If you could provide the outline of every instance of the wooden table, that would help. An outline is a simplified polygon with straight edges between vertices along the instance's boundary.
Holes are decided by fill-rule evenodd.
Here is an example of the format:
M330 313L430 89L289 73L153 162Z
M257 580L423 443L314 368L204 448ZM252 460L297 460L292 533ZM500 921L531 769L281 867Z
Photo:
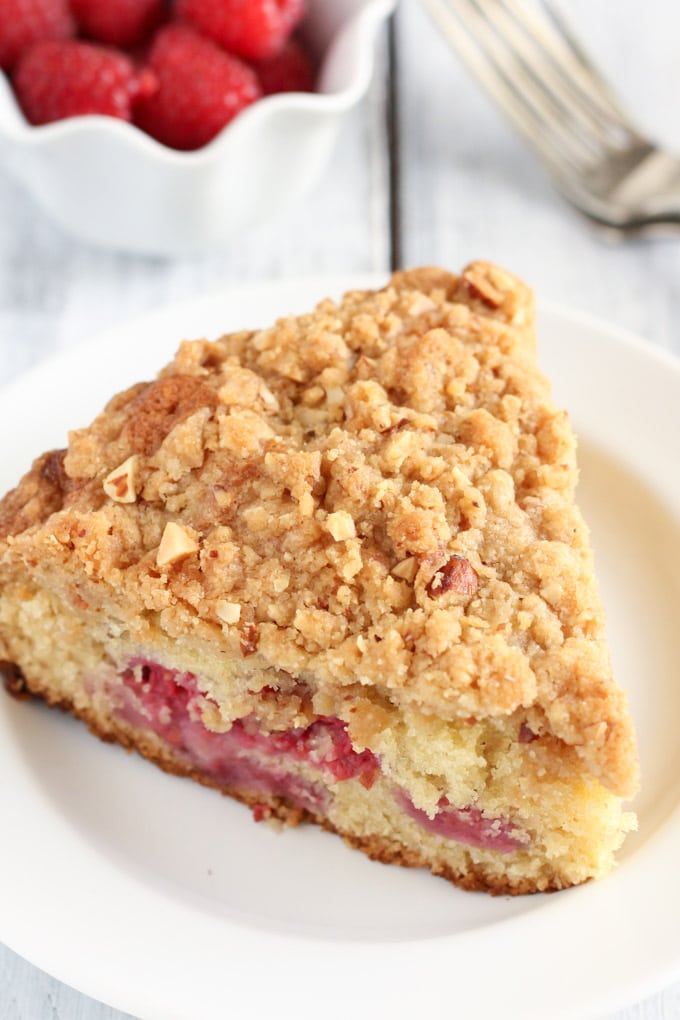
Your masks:
M557 197L538 165L444 45L415 0L402 0L391 42L382 41L378 72L368 98L347 123L326 177L304 203L289 211L283 218L223 252L189 260L146 259L96 251L69 238L52 225L14 183L0 175L0 382L6 381L49 353L77 344L104 327L158 305L211 291L233 281L292 277L306 274L387 271L392 264L438 263L456 268L473 257L486 257L507 265L533 283L542 297L592 312L680 355L680 242L612 244L597 235ZM644 128L680 152L680 120L678 116L680 7L669 0L647 0L642 18L640 0L572 0L573 19ZM0 946L0 1019L5 1020L122 1020L123 1014L79 995ZM680 984L616 1015L616 1020L660 1020L680 1017Z

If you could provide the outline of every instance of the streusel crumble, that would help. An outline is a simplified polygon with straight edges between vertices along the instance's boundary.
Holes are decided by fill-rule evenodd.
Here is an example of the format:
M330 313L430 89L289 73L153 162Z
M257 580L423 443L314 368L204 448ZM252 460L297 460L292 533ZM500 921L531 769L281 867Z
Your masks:
M557 409L536 363L531 292L514 277L489 263L474 263L459 276L430 268L399 273L379 292L356 292L260 331L235 333L216 342L185 342L157 379L117 395L89 428L71 433L68 450L45 454L0 505L0 646L11 684L71 710L101 736L137 750L169 771L189 775L251 804L255 818L313 819L379 860L426 867L467 888L513 893L561 888L605 873L635 817L621 808L637 785L637 757L624 695L612 679L585 525L575 504L575 444L566 413Z

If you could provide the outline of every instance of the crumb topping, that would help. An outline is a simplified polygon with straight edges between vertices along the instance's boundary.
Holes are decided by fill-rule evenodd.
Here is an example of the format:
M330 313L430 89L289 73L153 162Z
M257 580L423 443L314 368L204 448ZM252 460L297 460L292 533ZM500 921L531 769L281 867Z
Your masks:
M91 427L74 432L59 468L42 462L40 485L34 473L0 505L0 523L9 535L4 574L14 556L49 574L57 561L68 582L90 606L120 600L132 634L153 620L172 637L200 636L251 662L301 677L312 687L358 693L379 704L412 705L445 719L496 717L523 709L532 733L550 732L575 748L593 774L623 793L634 785L632 737L623 696L612 681L586 530L575 504L575 442L566 414L555 407L535 360L532 295L506 271L478 261L458 276L428 269L397 273L383 291L349 293L339 304L326 299L310 314L282 319L271 328L233 334L215 342L185 342L157 380L117 395ZM116 495L121 473L135 495L129 503Z

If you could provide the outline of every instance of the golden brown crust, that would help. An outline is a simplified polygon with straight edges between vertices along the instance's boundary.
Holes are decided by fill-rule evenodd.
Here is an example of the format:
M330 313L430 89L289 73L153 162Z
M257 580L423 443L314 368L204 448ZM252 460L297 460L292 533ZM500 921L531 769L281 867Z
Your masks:
M539 887L534 879L521 879L510 882L505 878L496 874L492 874L471 860L464 872L458 872L444 865L437 866L430 868L433 874L442 877L458 887L467 891L485 892L494 896L501 895L525 895L540 892L553 892L568 887L555 877L551 883ZM429 868L428 863L417 853L381 837L375 836L364 838L341 832L325 824L324 827L337 832L348 845L363 852L372 860L387 864L411 868Z
M6 539L8 535L18 534L35 524L44 521L53 513L62 508L69 481L62 466L67 450L55 450L46 453L36 459L31 469L22 479L18 486L9 492L0 503L0 539Z
M218 402L217 396L211 388L192 376L174 375L153 381L130 403L126 431L132 451L150 456L156 451L174 427L202 407L215 408Z
M114 399L91 427L72 434L64 465L66 489L39 463L0 507L8 542L0 546L0 583L20 582L26 572L69 603L116 615L141 646L158 626L170 640L216 644L254 670L282 670L335 697L369 691L378 705L413 706L444 719L491 718L523 713L536 733L555 736L575 749L588 771L622 795L635 790L637 773L632 730L623 697L612 680L586 530L573 501L576 478L574 439L566 415L554 406L533 354L533 303L528 289L510 274L486 263L473 263L459 276L430 268L399 273L384 291L348 294L339 305L326 300L310 315L282 320L270 329L184 345L156 382L139 386ZM132 455L137 456L137 501L123 505L104 494L103 481ZM179 523L199 551L158 567L158 548L168 521Z
M0 660L0 679L6 692L13 698L20 701L30 699L33 695L27 684L26 679L21 669L14 663L7 660Z

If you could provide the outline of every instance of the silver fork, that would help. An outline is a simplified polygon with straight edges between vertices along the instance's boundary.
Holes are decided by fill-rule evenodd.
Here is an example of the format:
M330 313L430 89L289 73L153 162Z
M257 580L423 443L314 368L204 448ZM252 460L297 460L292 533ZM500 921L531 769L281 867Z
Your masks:
M680 160L652 143L631 122L560 14L544 2L543 9L521 0L422 0L450 43L533 148L562 194L587 217L619 236L680 233Z

